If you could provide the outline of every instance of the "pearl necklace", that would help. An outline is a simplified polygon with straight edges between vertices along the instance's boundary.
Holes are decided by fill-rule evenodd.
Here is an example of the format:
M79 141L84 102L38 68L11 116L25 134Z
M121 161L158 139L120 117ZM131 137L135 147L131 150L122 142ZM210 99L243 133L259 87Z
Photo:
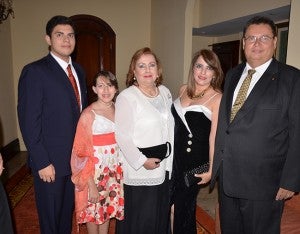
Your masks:
M206 91L208 91L209 90L211 86L209 84L209 86L200 92L199 94L195 95L192 96L191 99L196 99L201 98L205 95Z
M159 88L155 87L155 93L156 94L152 95L148 93L143 89L139 86L138 87L142 93L148 97L153 98L157 97L159 93L158 89Z

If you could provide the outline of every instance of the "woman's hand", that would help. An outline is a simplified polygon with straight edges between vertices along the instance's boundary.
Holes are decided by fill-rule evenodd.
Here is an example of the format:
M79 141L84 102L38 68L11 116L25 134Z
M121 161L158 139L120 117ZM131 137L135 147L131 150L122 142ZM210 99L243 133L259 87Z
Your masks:
M148 158L143 165L145 169L150 170L152 170L158 168L160 166L160 162L161 160L157 158Z
M1 153L0 154L0 175L1 175L4 169L3 164L3 159Z
M209 182L211 178L211 170L205 173L199 174L195 174L195 177L201 178L201 181L197 183L199 184L197 185L204 184L205 184Z
M89 194L89 199L88 201L92 203L96 203L99 202L99 194L96 184L95 184L93 179L91 177L88 182Z

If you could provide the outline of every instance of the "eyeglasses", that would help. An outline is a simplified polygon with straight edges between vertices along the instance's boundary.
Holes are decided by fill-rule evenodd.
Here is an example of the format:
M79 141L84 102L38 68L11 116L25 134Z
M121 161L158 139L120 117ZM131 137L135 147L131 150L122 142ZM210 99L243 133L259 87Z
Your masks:
M59 40L64 40L66 38L70 40L73 40L75 38L75 34L73 33L65 34L61 32L56 32L55 34L54 32L54 37Z
M247 42L252 44L257 42L257 40L262 43L267 43L271 41L274 37L271 37L267 35L263 35L259 37L257 36L249 36L244 38L245 42L246 40Z
M154 62L150 63L148 65L144 63L141 63L137 64L137 67L140 69L146 70L148 66L149 69L153 69L157 67L157 64Z
M201 64L197 63L194 65L194 67L196 70L200 70L211 71L209 72L213 71L213 67L209 66L205 66Z

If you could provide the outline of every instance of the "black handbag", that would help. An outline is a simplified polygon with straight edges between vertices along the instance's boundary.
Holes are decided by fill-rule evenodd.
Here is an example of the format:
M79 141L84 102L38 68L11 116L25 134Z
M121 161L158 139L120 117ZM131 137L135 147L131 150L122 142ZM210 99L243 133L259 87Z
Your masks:
M201 174L207 172L208 172L209 168L209 164L208 162L206 163L201 165L188 171L184 172L184 178L185 184L187 187L191 187L192 185L196 184L201 181L201 178L195 177L194 174Z
M137 148L148 158L157 158L161 160L161 161L169 156L171 152L171 146L170 142L166 142L165 144L162 144L154 146L142 148Z

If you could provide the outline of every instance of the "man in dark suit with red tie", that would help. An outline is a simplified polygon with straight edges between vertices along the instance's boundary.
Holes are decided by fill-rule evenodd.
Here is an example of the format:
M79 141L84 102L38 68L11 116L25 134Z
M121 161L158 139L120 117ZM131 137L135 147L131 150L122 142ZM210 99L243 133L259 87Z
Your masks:
M78 120L81 112L87 105L87 94L85 76L83 69L77 64L71 60L70 56L74 49L75 45L75 37L74 26L72 22L68 17L62 16L54 16L48 22L46 28L46 41L49 46L50 53L46 57L25 66L22 71L19 81L18 92L18 113L19 123L23 138L29 154L28 161L34 176L34 184L36 203L39 219L41 234L67 234L71 233L72 225L72 216L74 204L74 187L71 181L71 176L70 159L74 136ZM67 68L70 64L73 78L72 82L69 78L69 74Z
M281 218L285 199L292 197L294 193L300 191L300 71L294 67L278 62L274 57L277 41L277 34L276 27L273 21L265 17L256 16L248 21L243 32L243 47L245 55L247 61L239 65L228 72L225 79L224 91L220 106L212 174L212 186L218 176L219 181L220 222L222 234L279 234ZM251 73L250 84L246 92L246 100L241 103L241 96L239 90L244 89L247 73ZM251 72L247 70L256 70Z

